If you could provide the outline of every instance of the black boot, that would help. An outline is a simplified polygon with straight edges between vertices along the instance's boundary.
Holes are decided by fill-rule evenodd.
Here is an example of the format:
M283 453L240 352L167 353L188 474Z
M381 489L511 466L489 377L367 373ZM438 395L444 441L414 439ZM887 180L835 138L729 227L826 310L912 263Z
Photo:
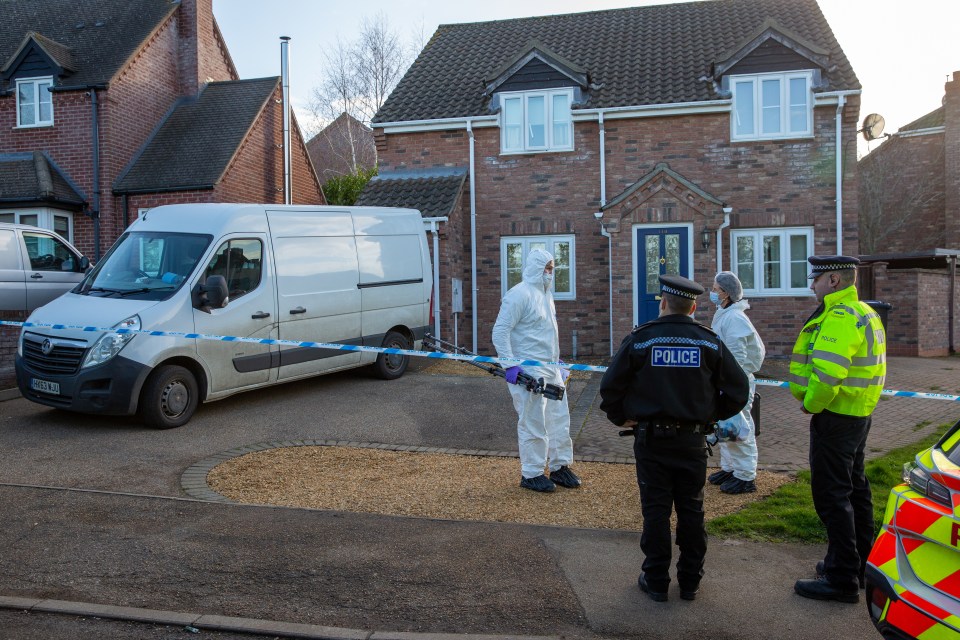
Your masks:
M855 587L839 587L832 584L824 577L819 577L815 579L807 579L795 581L795 592L799 595L803 597L820 600L832 600L840 602L855 604L859 602L859 590Z

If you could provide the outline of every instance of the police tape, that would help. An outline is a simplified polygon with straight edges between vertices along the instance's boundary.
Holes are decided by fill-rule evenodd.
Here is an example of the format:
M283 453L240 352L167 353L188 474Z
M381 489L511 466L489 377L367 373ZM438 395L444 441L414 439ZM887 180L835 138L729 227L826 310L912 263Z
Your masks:
M119 334L135 334L228 342L239 342L283 346L327 349L356 352L381 353L392 355L402 355L435 359L442 359L525 366L561 366L572 371L606 372L607 367L572 363L550 362L435 352L331 343L262 338L251 338L193 333L150 330L139 330L120 328L106 328L90 326L10 321L0 320L0 325L33 328L48 328L56 330L78 330L86 332L113 332ZM960 401L960 395L956 395L884 389L880 395L899 397ZM789 388L789 382L757 378L756 385Z

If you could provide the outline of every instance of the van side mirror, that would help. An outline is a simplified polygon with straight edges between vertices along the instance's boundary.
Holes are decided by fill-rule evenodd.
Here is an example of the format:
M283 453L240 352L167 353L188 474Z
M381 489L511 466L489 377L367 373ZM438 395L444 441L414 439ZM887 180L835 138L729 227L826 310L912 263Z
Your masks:
M213 308L223 308L229 303L229 294L225 277L221 275L211 275L206 278L205 284L198 284L196 289L197 297L197 307L202 310L207 310Z
M81 256L79 260L79 264L80 272L86 272L91 265L89 258L85 256Z

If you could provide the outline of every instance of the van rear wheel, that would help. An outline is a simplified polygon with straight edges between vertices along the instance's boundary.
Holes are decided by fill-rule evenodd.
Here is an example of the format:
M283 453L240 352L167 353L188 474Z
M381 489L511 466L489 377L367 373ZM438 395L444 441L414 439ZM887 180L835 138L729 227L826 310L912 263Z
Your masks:
M381 379L390 380L398 378L404 374L409 362L409 356L397 354L392 354L380 353L377 358L373 366L375 374ZM392 348L406 350L410 350L410 344L406 336L397 332L390 331L386 334L382 346L384 348Z
M139 412L143 421L149 426L158 429L168 429L182 426L188 422L197 408L199 391L197 382L193 374L186 368L175 365L167 365L159 368L150 375L145 384L140 399Z

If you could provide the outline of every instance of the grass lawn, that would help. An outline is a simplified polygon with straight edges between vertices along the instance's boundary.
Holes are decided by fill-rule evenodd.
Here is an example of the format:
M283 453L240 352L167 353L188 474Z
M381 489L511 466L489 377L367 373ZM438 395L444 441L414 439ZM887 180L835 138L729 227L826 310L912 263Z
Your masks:
M738 512L717 518L707 523L707 529L710 534L722 537L738 537L758 540L780 542L785 541L819 543L826 543L826 532L814 509L811 494L809 471L798 472L796 481L786 484L766 499L750 504ZM876 530L879 530L890 489L901 482L901 474L904 463L912 461L917 453L935 444L951 424L944 424L939 427L935 433L912 445L893 450L881 457L867 462L866 471L872 489Z

